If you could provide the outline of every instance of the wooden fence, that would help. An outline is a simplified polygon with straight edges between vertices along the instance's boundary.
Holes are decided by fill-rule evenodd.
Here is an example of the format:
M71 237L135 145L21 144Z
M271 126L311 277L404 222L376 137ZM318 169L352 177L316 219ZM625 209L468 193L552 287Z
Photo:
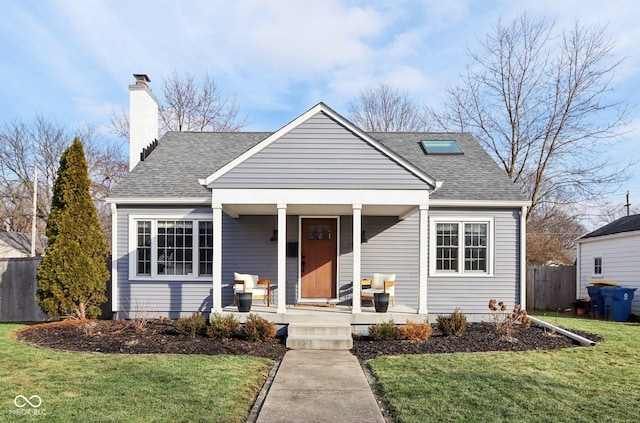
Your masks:
M20 258L0 259L0 322L35 321L43 321L51 319L41 309L36 298L37 285L36 280L36 271L40 260L40 256L35 258Z
M37 286L36 273L41 257L34 258L18 258L0 259L0 322L16 322L47 321L51 318L41 310L36 297ZM112 318L111 305L111 282L107 281L107 302L101 306L102 313L100 318L107 319ZM107 267L111 272L111 262L110 257L107 262Z
M527 310L552 311L556 311L562 309L570 308L572 303L576 300L576 270L575 266L558 266L556 267L546 266L527 267Z

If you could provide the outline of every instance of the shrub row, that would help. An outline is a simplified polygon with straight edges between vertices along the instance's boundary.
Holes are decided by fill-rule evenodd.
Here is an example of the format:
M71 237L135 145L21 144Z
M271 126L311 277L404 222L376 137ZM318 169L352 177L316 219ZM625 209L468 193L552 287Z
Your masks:
M193 313L191 317L180 318L175 322L174 327L178 333L189 336L207 336L212 338L225 339L238 337L253 341L264 341L274 337L276 333L276 326L267 320L257 315L253 314L249 315L245 324L241 326L237 318L232 314L224 315L216 313L213 314L208 325L206 319L199 313Z
M417 322L407 321L405 325L401 326L397 326L393 320L377 324L369 327L369 336L375 340L424 340L428 339L432 331L431 325L427 322Z
M405 325L397 326L392 319L387 322L380 323L370 326L368 332L370 337L374 340L382 341L383 340L427 340L430 336L432 332L432 326L427 322L413 322L408 320ZM465 332L467 325L467 317L457 309L451 315L438 315L436 324L439 330L446 336L460 336Z

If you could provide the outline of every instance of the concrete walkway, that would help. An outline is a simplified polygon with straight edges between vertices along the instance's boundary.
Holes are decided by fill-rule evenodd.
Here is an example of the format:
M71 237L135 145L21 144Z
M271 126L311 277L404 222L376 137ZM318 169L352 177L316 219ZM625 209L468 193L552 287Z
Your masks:
M325 422L366 423L377 422L384 423L385 421L358 361L349 351L317 350L290 350L285 354L256 421L260 423L315 422Z

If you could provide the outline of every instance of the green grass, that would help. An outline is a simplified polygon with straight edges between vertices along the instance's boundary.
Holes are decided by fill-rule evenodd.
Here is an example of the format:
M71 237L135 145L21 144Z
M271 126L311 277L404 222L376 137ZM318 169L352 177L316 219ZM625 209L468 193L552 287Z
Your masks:
M269 360L238 356L165 355L120 355L69 353L31 347L16 341L11 333L22 326L14 324L0 324L0 421L96 422L241 422L245 420L256 393L265 379L273 363ZM17 395L24 395L27 399L36 394L42 398L42 405L35 410L27 405L24 410L32 415L18 415L14 400ZM46 412L46 417L33 414Z
M606 322L551 315L538 317L557 326L582 330L602 335L606 341L594 347L584 347L541 352L432 355L381 357L371 361L370 365L377 378L388 405L398 422L498 422L521 421L544 422L640 422L640 325Z

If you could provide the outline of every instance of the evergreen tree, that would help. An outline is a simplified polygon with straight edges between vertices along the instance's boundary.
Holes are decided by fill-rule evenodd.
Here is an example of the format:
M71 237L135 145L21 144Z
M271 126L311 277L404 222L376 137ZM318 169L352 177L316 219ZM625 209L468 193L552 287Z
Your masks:
M82 142L76 138L73 143L61 156L59 170L53 186L53 194L50 214L47 220L46 234L48 239L48 246L37 271L38 292L37 297L43 311L54 317L72 316L80 319L97 317L100 313L99 305L107 301L106 294L106 283L109 278L109 274L106 264L108 250L99 226L96 209L90 194L90 180Z

